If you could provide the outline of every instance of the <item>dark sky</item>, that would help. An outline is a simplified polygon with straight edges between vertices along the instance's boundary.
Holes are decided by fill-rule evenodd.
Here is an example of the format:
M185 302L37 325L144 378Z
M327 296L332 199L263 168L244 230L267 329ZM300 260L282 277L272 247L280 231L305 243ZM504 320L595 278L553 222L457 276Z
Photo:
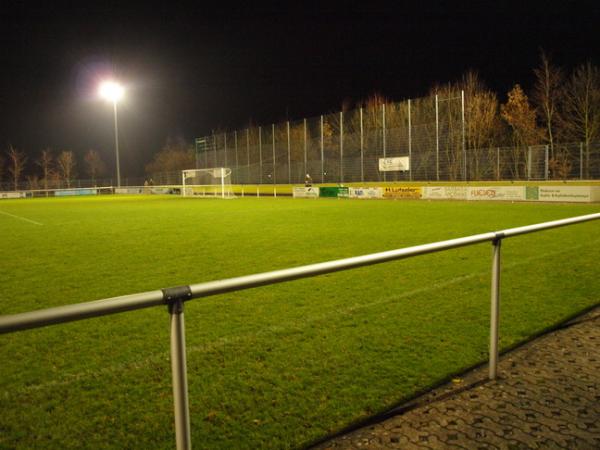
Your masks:
M102 7L89 6L66 9L50 6L36 8L15 3L1 10L2 66L0 70L0 154L10 143L28 153L32 162L43 147L73 150L80 156L89 148L97 149L111 166L114 161L112 108L96 97L98 80L112 74L127 86L126 99L119 106L119 119L122 173L126 176L142 175L144 166L170 135L191 141L215 128L242 129L250 120L261 125L338 110L343 100L357 101L376 91L395 101L424 95L433 84L457 80L467 69L475 69L501 97L516 81L528 88L533 82L532 68L538 64L540 47L546 49L555 63L568 69L587 60L600 64L600 1L564 1L543 3L527 2L501 7L498 3L464 2L397 2L397 9L342 8L289 10L260 8L209 10L199 2L196 10L177 9L164 2L159 8L148 2L143 9L107 3Z

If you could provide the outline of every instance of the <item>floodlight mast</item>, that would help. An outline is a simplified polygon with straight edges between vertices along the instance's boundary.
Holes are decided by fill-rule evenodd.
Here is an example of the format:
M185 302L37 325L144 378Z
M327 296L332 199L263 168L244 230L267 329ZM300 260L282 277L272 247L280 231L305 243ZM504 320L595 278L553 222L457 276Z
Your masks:
M118 83L114 81L104 81L99 88L99 95L104 99L113 103L114 119L115 141L116 164L117 176L117 187L121 186L119 151L117 109L117 102L122 99L124 92L124 88Z

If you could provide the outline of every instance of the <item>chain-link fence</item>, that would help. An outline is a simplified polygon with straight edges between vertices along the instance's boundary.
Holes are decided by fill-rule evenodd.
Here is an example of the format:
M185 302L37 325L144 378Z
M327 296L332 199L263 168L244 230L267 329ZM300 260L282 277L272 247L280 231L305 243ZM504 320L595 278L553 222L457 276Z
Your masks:
M373 102L364 107L305 119L214 134L195 139L196 168L227 167L232 170L232 184L302 184L309 173L314 183L405 182L412 181L591 180L600 178L600 142L574 143L512 147L483 147L473 144L473 123L465 119L465 97L462 91L442 96L432 96L395 103ZM0 184L1 191L76 188L115 185L115 179L65 181L56 176L47 181L33 177L15 184L7 181L6 172L4 182ZM144 177L122 177L121 186L143 186L146 181L154 185L181 185L181 171L157 173ZM409 171L379 171L380 159L408 157Z
M600 179L600 143L580 144L556 144L551 148L544 146L468 148L466 143L465 100L463 91L445 97L433 96L397 103L375 104L362 108L305 119L211 135L196 139L196 168L229 167L232 171L234 184L301 184L308 172L315 183L333 183L407 181L539 180L560 179ZM380 158L408 157L410 171L383 172L379 170Z

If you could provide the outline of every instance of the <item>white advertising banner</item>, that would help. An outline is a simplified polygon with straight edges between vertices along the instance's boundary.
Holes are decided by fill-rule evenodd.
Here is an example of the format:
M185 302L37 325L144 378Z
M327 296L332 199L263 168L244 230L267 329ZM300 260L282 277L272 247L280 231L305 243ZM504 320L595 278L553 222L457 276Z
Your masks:
M370 199L374 199L383 198L383 189L378 187L360 188L356 188L350 187L349 190L349 198Z
M404 157L382 158L379 158L379 171L383 172L392 171L407 171L410 169L409 164L409 157Z
M485 200L518 201L525 200L525 186L493 186L491 187L467 187L467 200Z
M172 194L174 193L174 189L169 187L151 187L150 189L150 193L153 194L165 195L166 194Z
M11 198L25 198L26 196L25 192L0 192L0 198L4 199Z
M115 194L142 194L143 192L143 188L131 187L127 187L129 188L115 188Z
M467 186L429 186L423 188L423 198L428 199L444 199L467 200Z
M539 201L556 202L585 202L600 201L600 186L539 186L538 192L539 192L538 197Z
M319 188L317 187L294 187L293 190L293 197L296 198L318 198L319 196Z

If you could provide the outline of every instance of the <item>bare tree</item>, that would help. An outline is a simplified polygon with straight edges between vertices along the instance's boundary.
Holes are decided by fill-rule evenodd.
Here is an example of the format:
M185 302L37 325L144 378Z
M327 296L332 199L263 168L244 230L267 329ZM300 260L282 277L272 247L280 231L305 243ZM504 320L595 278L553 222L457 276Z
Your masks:
M566 132L566 136L570 139L582 142L585 150L585 177L589 179L591 144L600 137L600 71L597 67L588 62L575 69L566 85L563 100L563 116L561 121Z
M87 174L91 177L92 182L95 186L96 181L96 177L103 174L106 170L106 166L102 159L97 151L90 149L85 155L84 159L86 166L86 170Z
M560 100L564 78L561 69L552 65L547 55L542 51L540 57L540 64L538 68L534 69L536 79L532 95L532 100L539 116L542 120L544 128L545 141L549 144L550 158L554 160L555 154L555 129L557 122L557 110Z
M146 173L153 175L163 172L171 172L189 169L195 167L195 161L194 148L181 139L168 139L166 143L159 152L155 154L153 160L145 166Z
M49 183L53 177L54 167L53 169L54 159L51 151L48 147L41 152L40 156L36 162L37 165L41 168L42 172L42 179L41 181L44 189L47 190L49 187Z
M27 179L28 189L32 190L36 190L40 189L40 183L39 176L36 174L28 176L27 175Z
M76 164L73 152L71 151L62 151L59 155L57 159L57 164L61 179L66 183L68 189L71 187L71 182L75 175L75 168Z
M489 149L498 138L500 127L499 104L496 94L488 89L477 73L469 70L463 77L459 85L455 90L462 89L465 95L465 144L469 155L468 162L471 179L479 180L486 175L491 175L491 164L484 164L484 154L489 153Z
M511 129L514 148L513 155L513 177L518 178L522 177L525 173L525 169L527 161L527 147L535 144L539 141L540 133L536 123L536 113L529 103L528 98L518 83L508 94L508 99L506 103L501 106L501 115Z
M11 176L13 184L14 190L18 190L18 184L20 180L22 172L23 172L27 158L24 153L16 149L10 144L7 154L9 162L8 167L8 171Z

